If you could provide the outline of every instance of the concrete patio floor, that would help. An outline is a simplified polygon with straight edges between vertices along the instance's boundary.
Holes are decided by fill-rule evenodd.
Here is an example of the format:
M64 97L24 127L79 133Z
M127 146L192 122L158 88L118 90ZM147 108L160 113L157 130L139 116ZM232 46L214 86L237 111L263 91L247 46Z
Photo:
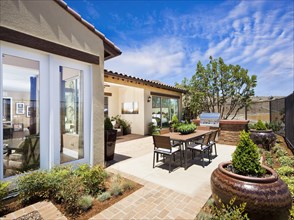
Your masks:
M230 160L232 152L235 150L235 146L217 144L217 154L219 155L203 168L199 158L194 161L190 160L187 165L189 165L187 170L180 166L179 161L174 170L170 174L167 165L159 165L153 169L152 165L153 155L153 144L152 137L144 137L139 139L118 143L116 147L114 160L107 170L111 172L118 173L123 176L133 180L143 185L143 187L134 193L95 216L91 219L185 219L194 219L211 194L210 185L210 175L220 162Z

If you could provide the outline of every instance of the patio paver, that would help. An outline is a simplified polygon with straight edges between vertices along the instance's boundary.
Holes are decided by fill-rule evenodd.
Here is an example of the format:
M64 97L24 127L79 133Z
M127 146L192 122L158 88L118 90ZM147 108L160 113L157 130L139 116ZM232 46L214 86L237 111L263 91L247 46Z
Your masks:
M66 220L67 218L50 202L46 201L42 201L26 207L19 210L15 212L9 214L4 217L0 218L1 219L15 219L22 216L30 213L34 211L38 211L42 218L45 219L51 219Z
M219 157L214 158L211 163L204 168L200 164L194 164L186 170L181 167L176 168L172 173L168 173L167 167L161 166L154 169L152 167L153 145L151 136L118 144L117 143L116 150L117 155L114 159L118 161L106 169L110 172L117 173L123 176L139 183L145 186L135 192L92 218L90 219L194 219L211 194L210 185L210 175L220 162L230 159L235 147L217 144ZM120 155L125 155L124 159L120 161Z

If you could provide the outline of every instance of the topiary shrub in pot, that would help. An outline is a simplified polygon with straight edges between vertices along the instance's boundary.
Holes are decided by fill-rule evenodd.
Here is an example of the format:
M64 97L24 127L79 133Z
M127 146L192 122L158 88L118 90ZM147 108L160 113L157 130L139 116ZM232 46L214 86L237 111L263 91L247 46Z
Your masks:
M113 129L113 126L111 122L110 118L106 117L104 121L104 130L105 128L104 137L104 145L105 161L113 160L114 156L115 146L116 142L117 130Z
M212 196L218 205L220 205L218 198L225 204L228 204L232 197L236 197L236 204L246 203L245 213L247 211L249 219L258 220L264 219L271 220L288 220L289 213L292 203L291 195L287 186L278 176L276 172L270 168L260 164L260 156L257 147L250 138L248 132L242 131L240 135L240 140L235 151L232 156L232 161L219 164L218 168L214 170L211 176L211 184Z
M275 134L274 133L271 129L268 129L264 123L260 120L257 120L259 121L255 124L251 126L250 133L250 137L253 141L256 144L269 151L275 144L276 138Z

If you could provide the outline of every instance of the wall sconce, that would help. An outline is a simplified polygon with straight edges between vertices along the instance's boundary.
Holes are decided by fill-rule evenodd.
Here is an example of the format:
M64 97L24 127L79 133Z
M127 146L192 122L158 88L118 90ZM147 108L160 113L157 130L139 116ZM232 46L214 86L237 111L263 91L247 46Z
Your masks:
M151 96L148 96L147 101L148 102L152 101L151 100Z

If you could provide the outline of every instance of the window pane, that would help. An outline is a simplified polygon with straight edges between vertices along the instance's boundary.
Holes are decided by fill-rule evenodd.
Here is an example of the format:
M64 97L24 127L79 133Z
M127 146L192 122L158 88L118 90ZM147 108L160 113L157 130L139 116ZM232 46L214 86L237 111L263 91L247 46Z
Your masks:
M3 96L2 100L3 120L3 149L4 177L12 176L20 172L31 170L38 169L40 165L40 149L39 140L40 134L39 130L40 126L39 113L39 62L32 60L22 58L8 55L3 55Z
M153 96L152 99L152 122L153 122L155 126L157 126L161 127L161 98L156 96Z
M60 102L60 111L61 143L61 163L72 161L84 158L83 131L83 107L82 80L82 76L81 71L65 67L60 67L61 81Z
M169 123L172 119L173 115L176 115L179 119L179 100L174 98L162 97L153 96L152 99L152 122L158 126L163 127L169 127Z

